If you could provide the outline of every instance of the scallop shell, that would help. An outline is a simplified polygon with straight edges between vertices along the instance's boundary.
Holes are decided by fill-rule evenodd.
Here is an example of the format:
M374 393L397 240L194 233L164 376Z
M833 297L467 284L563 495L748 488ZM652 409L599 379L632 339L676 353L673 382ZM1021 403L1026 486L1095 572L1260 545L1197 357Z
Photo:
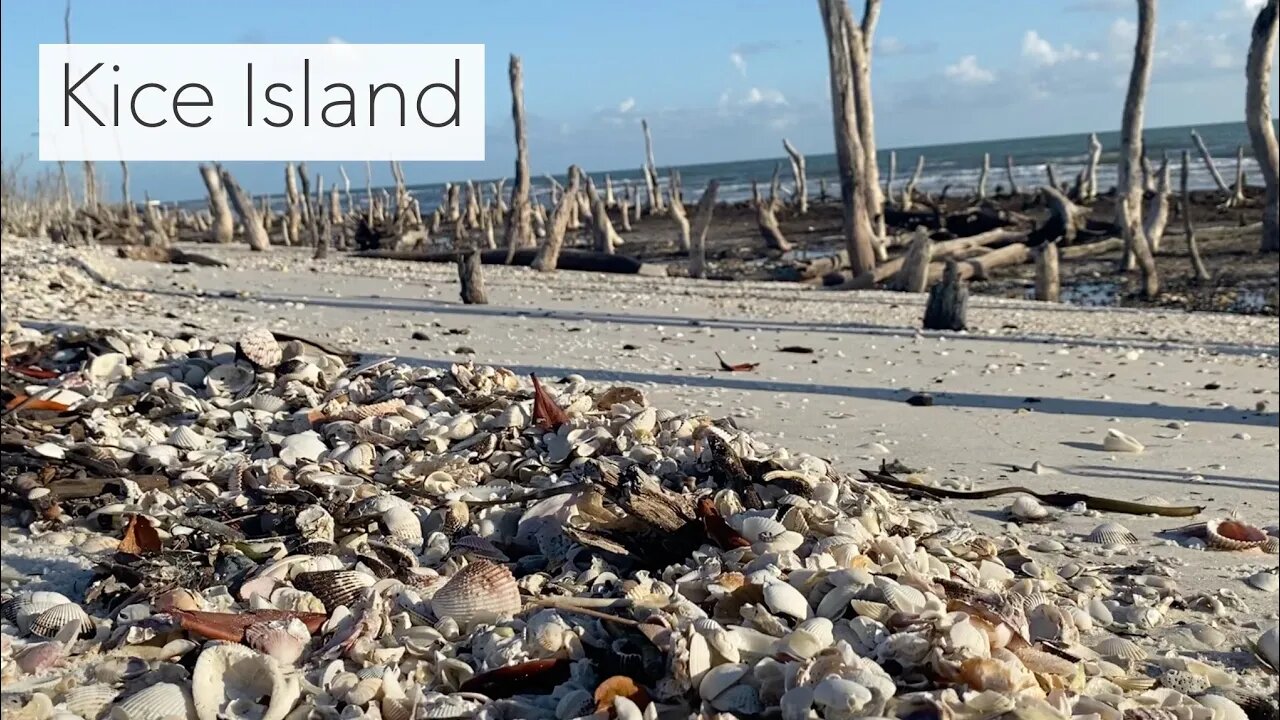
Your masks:
M775 581L763 586L763 600L772 612L794 618L798 620L805 620L812 616L811 609L804 595L788 583L779 581Z
M423 541L422 523L420 518L410 507L401 505L387 509L381 516L381 522L390 540L416 551L421 548Z
M468 525L470 518L469 506L465 503L460 501L450 501L441 510L442 517L441 531L452 536Z
M431 598L431 607L437 618L449 617L465 627L512 617L521 610L521 601L518 587L512 573L503 566L484 560L479 560L461 568Z
M723 692L710 702L712 707L735 717L752 717L760 715L765 709L756 689L749 685L736 685Z
M1208 521L1206 525L1206 543L1209 548L1217 550L1234 551L1246 550L1261 546L1267 541L1268 537L1261 529L1239 520L1221 518Z
M1011 504L1008 509L1009 514L1015 519L1024 522L1036 522L1048 519L1050 515L1049 511L1034 497L1024 495L1016 498Z
M1138 538L1120 523L1108 522L1098 526L1086 537L1089 542L1105 545L1131 545L1138 543Z
M198 720L220 720L235 711L242 717L253 717L259 720L283 720L300 695L300 688L296 678L286 678L276 660L242 645L218 642L207 645L198 658L192 673L192 700ZM259 704L259 700L266 700L266 705Z
M1145 659L1149 656L1144 649L1129 639L1118 636L1110 636L1093 647L1102 657L1122 665L1128 665Z
M16 596L5 601L0 609L3 617L16 625L24 634L30 631L30 623L42 613L47 610L58 605L71 602L70 598L60 593L49 591L34 591Z
M114 720L166 720L170 718L189 718L196 714L192 699L187 689L174 683L162 682L146 686L138 692L116 703L112 708L110 718Z
M273 658L285 665L292 665L302 654L311 638L310 633L302 622L296 618L291 618L287 621L279 620L257 623L246 628L244 638L247 646Z
M1134 438L1118 430L1112 429L1108 429L1103 441L1103 448L1109 452L1140 453L1145 449L1143 444Z
M256 393L249 400L250 406L259 411L270 413L275 413L283 411L288 408L288 402L283 398L278 396L265 393Z
M257 368L264 370L273 369L281 363L283 352L279 343L271 332L264 328L253 328L241 335L236 344L237 353Z
M466 556L472 559L483 559L501 563L509 562L509 557L490 541L482 537L474 535L467 535L455 539L450 548L450 554L458 554Z
M95 684L70 688L63 696L62 703L69 711L86 720L95 720L111 707L120 693L119 689L106 684Z
M210 440L189 425L183 425L175 428L167 435L166 443L185 450L199 450L208 446Z
M821 617L813 617L798 624L778 645L778 651L797 659L807 659L814 656L834 643L833 630L834 626L831 620Z
M333 612L337 607L350 605L368 588L374 585L377 579L368 574L352 570L330 570L324 571L301 572L291 579L295 588L311 593L321 601L329 612Z
M30 625L30 632L41 637L52 638L58 634L59 630L68 623L78 622L80 628L79 637L92 637L96 629L90 616L76 603L67 602L49 608L40 613Z

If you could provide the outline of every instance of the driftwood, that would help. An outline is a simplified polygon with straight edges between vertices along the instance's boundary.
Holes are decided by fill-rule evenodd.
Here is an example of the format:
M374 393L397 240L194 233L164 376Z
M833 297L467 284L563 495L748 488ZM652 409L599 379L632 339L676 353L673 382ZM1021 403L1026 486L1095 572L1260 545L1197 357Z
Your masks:
M1190 158L1189 151L1184 149L1182 153L1180 172L1180 188L1183 226L1194 278L1199 283L1207 282L1211 277L1206 268L1201 257L1191 218L1191 208L1189 190L1189 174Z
M626 274L665 275L665 267L647 265L635 258L618 254L607 254L584 250L565 248L560 253L555 269ZM455 262L456 251L413 252L386 250L377 250L353 253L357 257L424 262ZM507 251L503 249L480 251L481 263L496 265L506 264ZM523 248L515 253L510 264L514 266L530 266L538 251Z
M612 209L618 206L614 186L610 174L606 172L605 179L605 187L604 198L607 209Z
M914 192L922 176L925 164L925 156L919 154L915 168L902 193L900 205L905 210L911 210L914 204Z
M1088 209L1075 204L1061 191L1051 186L1045 186L1040 189L1050 210L1050 216L1045 223L1030 235L1032 242L1037 244L1045 242L1060 242L1065 245L1074 243L1079 232L1087 226Z
M457 264L461 290L460 295L464 304L488 304L483 277L480 250L473 248L469 248L457 253Z
M288 162L285 167L286 218L282 230L283 241L286 246L301 245L300 233L302 216L300 208L294 163Z
M960 276L956 261L948 261L945 270L942 281L930 288L923 324L925 330L939 330L960 331L966 329L968 287Z
M801 154L785 137L782 142L785 151L789 157L794 181L794 186L792 196L792 202L798 214L802 215L808 213L808 199L805 155Z
M1198 132L1193 128L1190 133L1193 142L1205 166L1214 182L1222 193L1227 196L1224 203L1224 207L1232 207L1234 203L1234 197L1231 189L1226 183L1218 170L1211 154Z
M987 195L987 183L990 170L990 154L984 152L975 195L978 201L986 200Z
M690 225L681 195L679 173L674 168L669 171L670 185L670 216L675 224L677 231L677 247L680 252L687 253L690 249Z
M644 137L646 158L644 170L649 195L651 215L665 212L665 207L661 190L658 180L658 176L654 159L651 135L647 119L641 119L641 124Z
M1140 179L1140 166L1142 155L1142 134L1144 103L1151 70L1156 14L1156 0L1138 0L1138 24L1133 61L1121 124L1121 149L1117 167L1117 225L1121 229L1126 242L1125 263L1131 254L1141 270L1143 281L1143 295L1152 300L1159 292L1159 283L1154 256L1143 228L1142 217L1144 189Z
M1034 294L1036 300L1051 302L1058 302L1060 298L1060 275L1058 246L1056 242L1049 242L1039 247L1035 253L1036 263L1035 285Z
M255 251L266 251L269 246L269 241L259 213L249 197L233 178L229 171L222 169L220 173L222 184L226 189L237 214L240 218L250 248Z
M887 204L897 204L893 194L893 187L895 180L897 165L896 151L889 151L889 166L887 175L885 180L883 194Z
M1245 194L1246 181L1244 167L1244 159L1245 151L1242 145L1237 145L1235 181L1232 186L1233 190L1231 201L1232 206L1239 206L1244 204L1247 200Z
M202 164L199 169L209 196L209 209L212 214L211 239L218 243L231 243L234 237L234 222L228 202L227 195L218 168L212 165Z
M550 220L546 238L531 263L532 268L541 271L549 271L557 269L571 214L571 207L576 207L576 196L578 192L579 173L576 166L570 166L567 175L570 183L568 192L561 194L560 200L556 205ZM515 253L513 248L507 260L507 264L511 264L514 260Z
M586 174L586 194L591 206L592 235L594 239L596 251L607 254L614 254L616 246L623 242L614 229L603 200L597 192L589 174Z
M705 267L706 263L705 252L707 235L713 214L718 190L719 181L713 178L709 181L699 202L696 210L691 239L691 246L689 258L689 276L696 278L706 278L706 273Z
M631 232L632 228L631 214L633 199L633 190L632 186L628 181L622 194L622 199L617 202L619 213L620 228L622 232Z
M1275 57L1280 13L1277 0L1269 0L1260 9L1251 31L1251 39L1246 65L1246 120L1254 156L1262 176L1265 190L1260 249L1265 252L1280 251L1280 152L1271 111L1272 65Z
M1015 166L1013 156L1010 154L1006 156L1006 171L1009 184L1009 194L1016 197L1020 192L1015 176L1014 169Z
M901 291L917 293L924 292L928 286L928 270L933 254L933 243L925 229L921 226L915 232L907 253L902 262L900 271L893 278L890 288Z
M1059 190L1062 186L1059 182L1054 167L1052 163L1046 163L1045 168L1048 185Z
M1169 207L1168 196L1170 192L1170 179L1169 160L1166 154L1163 158L1160 168L1155 174L1155 189L1148 201L1145 212L1143 229L1152 252L1159 252L1161 243L1169 217Z
M1124 248L1124 239L1119 237L1112 237L1100 241L1059 248L1058 254L1061 261L1075 260L1109 254Z
M973 236L931 243L931 261L941 261L949 259L958 259L978 249L994 246L1003 246L1015 243L1027 243L1029 234L1020 230L998 229ZM824 285L844 285L848 289L866 288L871 284L852 283L852 278L844 274L823 269L837 263L842 268L848 257L841 252L829 257L797 264L802 279L823 278ZM900 273L906 260L905 255L890 260L877 266L872 276L874 283L884 282Z
M1097 170L1103 148L1096 133L1091 133L1089 139L1088 160L1082 176L1082 183L1081 190L1077 197L1083 202L1092 202L1098 193L1097 180Z
M777 200L776 195L771 192L770 197L766 202L762 197L757 184L753 179L752 186L752 202L756 212L756 218L758 230L768 249L783 252L791 250L791 245L781 231L776 214L775 207Z
M226 263L220 260L202 254L189 252L170 247L133 245L125 245L117 248L117 255L121 258L133 260L178 264L190 264L213 267L227 267Z
M930 265L929 273L930 281L943 277L946 269L953 263L957 263L957 271L961 280L975 279L982 280L991 278L993 270L1004 267L1026 263L1032 259L1030 247L1024 243L1014 243L991 251L973 258L959 260L949 259L945 266L941 263L934 263Z
M535 243L532 225L530 198L531 181L525 123L522 63L519 57L513 54L509 58L509 75L512 100L512 113L516 146L515 176L510 203L510 211L507 215L504 233L504 245L510 247L532 247Z

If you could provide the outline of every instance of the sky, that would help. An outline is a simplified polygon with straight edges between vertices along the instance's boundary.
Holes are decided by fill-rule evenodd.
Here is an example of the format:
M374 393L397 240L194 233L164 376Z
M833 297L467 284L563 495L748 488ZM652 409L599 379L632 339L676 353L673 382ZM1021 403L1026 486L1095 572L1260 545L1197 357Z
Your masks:
M783 136L807 153L829 153L833 146L825 42L815 0L598 0L427 2L302 0L183 2L168 0L74 0L71 40L90 43L482 43L486 45L487 160L477 163L405 163L408 183L512 176L514 149L507 70L508 53L523 57L530 156L534 174L561 172L572 162L594 172L639 167L645 157L639 119L649 119L658 166L780 156ZM1117 129L1134 41L1136 6L1134 0L884 0L872 59L877 142L883 148ZM1147 100L1147 127L1243 120L1244 64L1252 21L1263 0L1160 0L1153 77ZM0 143L7 163L27 153L27 173L49 168L36 157L38 44L63 41L63 3L2 0L0 23ZM191 163L130 163L133 196L172 200L196 198L205 191ZM280 164L230 163L229 167L251 193L280 192ZM109 200L119 198L119 170L115 163L98 163ZM390 183L388 168L376 167L374 183ZM330 179L338 175L334 165L311 163ZM346 168L356 185L363 185L364 169ZM862 2L853 0L854 17L861 17Z

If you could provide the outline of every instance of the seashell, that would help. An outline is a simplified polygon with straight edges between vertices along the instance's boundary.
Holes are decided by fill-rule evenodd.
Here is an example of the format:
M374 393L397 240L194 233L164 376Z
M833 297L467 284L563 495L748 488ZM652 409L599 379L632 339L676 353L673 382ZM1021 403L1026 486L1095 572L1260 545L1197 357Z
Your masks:
M1274 672L1280 672L1280 626L1274 626L1262 632L1253 644L1253 648L1258 658Z
M95 720L111 707L120 694L120 690L106 684L94 684L70 688L63 696L61 704L77 716L86 720Z
M1163 672L1159 678L1159 686L1175 690L1187 696L1197 695L1205 692L1212 686L1208 679L1200 675L1185 670L1169 669Z
M1209 548L1216 550L1235 551L1246 550L1262 546L1267 540L1268 536L1261 529L1241 521L1232 519L1216 519L1206 522L1206 543Z
M208 439L190 426L183 425L174 428L166 438L166 443L184 450L199 450L205 448L209 443Z
M199 656L192 672L192 702L198 720L220 720L226 716L252 717L262 720L282 720L300 697L300 687L296 678L286 678L276 660L242 645L232 643L216 642L206 646Z
M1273 570L1255 573L1246 578L1245 582L1252 587L1265 592L1269 592L1273 593L1280 589L1280 574Z
M327 611L331 612L338 607L350 605L378 580L374 577L362 572L351 570L328 570L297 573L291 580L295 588L311 593L323 603Z
M896 611L907 613L917 613L923 610L927 602L925 594L913 587L895 583L881 587L887 604Z
M238 357L243 357L256 368L262 370L271 370L277 367L282 361L283 351L279 343L271 332L264 328L255 328L247 331L238 338L236 345L236 353Z
M763 586L763 600L772 612L788 616L800 620L807 620L812 614L808 602L803 594L786 582L776 581Z
M1128 665L1145 659L1149 656L1145 650L1129 639L1118 636L1109 636L1093 647L1102 657L1122 665Z
M1120 523L1108 522L1100 525L1090 532L1086 539L1090 542L1105 545L1130 545L1138 543L1138 538Z
M700 696L703 700L711 701L734 685L746 675L749 666L742 663L726 663L714 667L707 671L699 683L698 691Z
M1249 720L1249 716L1240 705L1225 696L1214 694L1205 694L1196 698L1196 702L1212 711L1212 720Z
M778 645L778 652L783 653L797 659L807 659L814 656L834 643L833 626L832 620L822 617L813 617L798 624Z
M319 540L330 542L334 540L335 520L325 508L319 505L311 505L299 511L295 517L295 524L300 534L307 540Z
M96 629L90 616L76 603L67 602L50 607L39 614L30 625L30 632L41 637L52 638L58 634L60 629L69 623L79 623L79 638L91 637L95 634Z
M470 521L470 514L469 507L466 503L458 501L449 501L442 509L441 531L448 535L452 536L468 525Z
M1050 513L1036 498L1024 495L1016 498L1008 508L1008 513L1016 520L1024 522L1037 522L1049 519Z
M167 720L171 718L192 718L195 713L192 697L185 687L169 682L161 682L144 687L138 692L116 703L111 710L110 720Z
M455 539L450 547L450 554L459 554L474 559L485 559L500 563L509 562L509 557L490 541L475 535L466 535Z
M1108 429L1103 441L1103 448L1108 452L1141 453L1145 449L1142 443L1130 436L1118 430L1112 429Z
M422 522L416 513L407 506L400 505L388 509L382 514L381 521L389 539L415 551L421 548L423 540Z
M318 433L312 430L308 430L303 432L287 436L281 443L280 450L278 456L285 464L291 467L301 461L315 461L328 449ZM314 483L316 478L311 478Z
M469 627L481 623L492 622L514 616L521 608L519 589L511 572L505 567L486 560L479 560L460 568L431 598L431 608L437 618L452 617L460 626Z
M855 681L840 677L832 676L824 679L813 688L813 702L826 708L825 716L840 717L858 717L862 708L873 700L872 691Z
M117 382L129 376L129 361L127 356L122 353L105 353L93 358L85 368L86 372L93 381L99 385Z
M576 688L562 696L556 706L555 713L557 720L572 720L589 715L596 709L596 704L591 693L581 688Z
M859 599L850 601L850 605L858 617L865 617L880 623L885 623L894 613L893 608L887 604Z
M753 717L761 714L765 709L756 689L749 685L736 685L721 693L710 701L711 706L717 710L731 714L736 717Z
M288 401L281 397L265 393L256 393L249 398L249 405L256 410L273 414L284 411L288 409Z
M256 376L253 370L240 365L232 364L223 364L210 369L206 375L204 381L205 386L213 396L222 397L237 397L252 388L256 380Z
M273 658L284 665L292 665L302 654L312 637L305 624L295 617L288 620L274 620L251 625L245 630L244 639L247 646Z
M43 612L53 607L72 601L63 594L51 591L34 591L6 600L0 608L3 617L16 625L24 634L30 631L30 624Z
M369 473L373 472L377 455L377 449L369 442L360 442L330 456L330 459L335 460L352 472L359 473Z

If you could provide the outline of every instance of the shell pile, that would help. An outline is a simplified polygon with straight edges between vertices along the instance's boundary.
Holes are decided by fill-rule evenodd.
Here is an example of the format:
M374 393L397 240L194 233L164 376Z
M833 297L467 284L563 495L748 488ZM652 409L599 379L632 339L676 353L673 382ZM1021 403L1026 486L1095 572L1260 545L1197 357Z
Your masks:
M1240 599L1229 590L1177 587L1175 566L1125 551L1137 538L1121 525L1103 524L1076 548L979 535L936 502L902 500L811 457L768 446L731 424L654 407L634 388L597 387L576 376L542 383L567 422L537 411L531 386L506 369L464 364L438 370L383 361L356 364L298 341L281 343L259 328L232 343L114 331L36 331L16 326L4 329L6 365L24 377L23 393L70 409L16 410L5 423L5 533L53 545L95 563L74 597L6 578L2 634L5 716L62 720L418 718L900 717L1234 720L1274 716L1276 629L1230 623ZM1223 519L1203 529L1264 559L1267 534L1238 519ZM1018 522L1047 521L1050 512L1028 497L1009 508ZM1151 631L1175 624L1185 631L1180 646ZM1108 565L1090 566L1087 557L1105 548Z

